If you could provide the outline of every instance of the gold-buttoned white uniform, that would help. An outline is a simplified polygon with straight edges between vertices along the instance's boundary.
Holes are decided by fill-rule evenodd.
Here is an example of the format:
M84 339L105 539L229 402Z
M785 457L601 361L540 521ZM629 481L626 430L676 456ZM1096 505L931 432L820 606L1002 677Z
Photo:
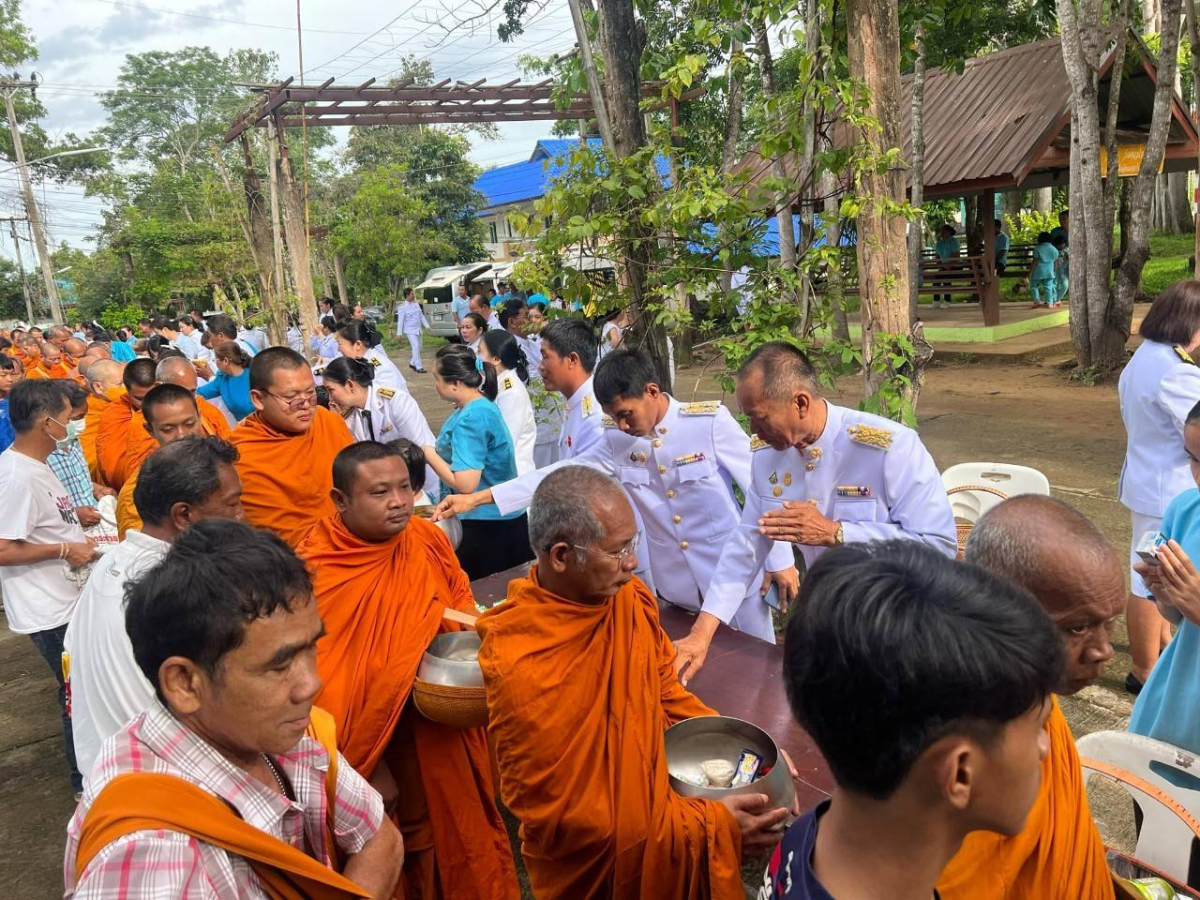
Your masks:
M640 517L644 534L644 553L658 593L670 603L694 611L711 612L731 627L770 642L775 642L769 606L759 597L763 572L785 570L795 565L792 550L787 543L778 542L758 564L753 581L733 605L710 609L701 603L718 565L725 540L738 528L742 512L733 492L734 482L747 494L751 487L751 441L724 406L715 401L685 404L668 397L668 409L652 434L637 438L623 433L605 416L602 440L569 462L594 466L616 478L624 487ZM558 463L502 486L509 502L531 498L541 478L563 464ZM508 511L492 488L502 513Z
M372 440L385 443L405 437L420 447L435 445L436 439L416 401L407 392L372 384L367 390L367 398L362 408L351 412L345 421L356 441ZM439 496L440 483L433 469L427 465L425 491L432 496Z
M902 538L919 540L952 557L957 553L956 527L937 466L914 430L881 417L827 403L827 423L818 441L801 451L792 446L778 452L756 438L753 442L752 488L747 493L741 524L728 537L704 602L704 610L719 616L741 602L773 544L760 533L758 522L764 512L782 508L785 501L813 502L822 515L842 524L845 543ZM808 567L826 550L822 546L797 545Z

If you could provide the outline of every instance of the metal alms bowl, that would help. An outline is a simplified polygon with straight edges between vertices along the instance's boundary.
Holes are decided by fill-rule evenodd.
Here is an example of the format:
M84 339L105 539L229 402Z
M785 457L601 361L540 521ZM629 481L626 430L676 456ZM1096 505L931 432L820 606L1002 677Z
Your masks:
M481 638L476 631L458 631L440 634L431 643L423 655L417 674L417 680L432 684L457 687L482 687L484 683L481 667L477 661L457 661L444 658L453 651L469 648L478 653L481 645Z
M795 801L795 789L787 763L783 760L775 741L762 729L744 720L722 716L709 716L688 719L674 725L665 732L665 746L671 787L680 795L705 798L719 801L731 795L753 793L767 794L772 808L782 807L790 809ZM686 770L699 772L701 762L713 759L725 759L736 765L743 750L749 750L763 757L762 768L769 769L768 773L747 785L729 788L699 787L675 776L675 772Z

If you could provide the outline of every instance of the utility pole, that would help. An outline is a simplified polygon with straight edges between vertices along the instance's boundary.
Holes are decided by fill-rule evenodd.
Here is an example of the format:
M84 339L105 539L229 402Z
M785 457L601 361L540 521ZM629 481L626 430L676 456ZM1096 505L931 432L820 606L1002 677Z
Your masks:
M13 93L19 89L36 89L38 82L28 81L0 80L0 91L3 95L18 169L20 176L26 212L32 231L50 306L51 318L57 326L65 323L47 245L27 168L26 161L13 102Z
M21 221L27 221L22 217L0 217L0 221L7 221L10 226L10 231L14 246L18 270L27 315L26 319L29 325L34 325L34 316L31 297L25 275L20 247L20 240L17 233L16 222Z
M581 59L598 127L604 144L608 152L615 152L611 121L608 116L607 105L593 56L591 44L582 7L581 0L567 0L581 54Z

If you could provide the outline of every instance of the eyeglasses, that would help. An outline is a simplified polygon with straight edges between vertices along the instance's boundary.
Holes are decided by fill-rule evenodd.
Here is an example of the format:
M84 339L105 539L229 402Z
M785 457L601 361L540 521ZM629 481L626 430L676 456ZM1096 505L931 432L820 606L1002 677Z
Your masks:
M572 544L572 548L588 553L593 553L604 556L619 563L624 563L634 554L641 538L641 532L639 531L632 540L616 552L607 551L596 548L585 547L577 544Z
M317 405L317 393L315 389L310 390L291 398L285 398L268 391L263 392L279 402L290 410L297 410Z

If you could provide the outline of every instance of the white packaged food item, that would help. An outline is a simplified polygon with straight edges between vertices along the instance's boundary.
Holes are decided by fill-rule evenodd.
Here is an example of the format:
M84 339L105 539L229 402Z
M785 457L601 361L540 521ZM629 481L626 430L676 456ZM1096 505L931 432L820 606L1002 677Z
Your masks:
M731 786L736 770L736 765L728 760L720 759L713 759L702 762L700 766L710 786L724 788Z
M709 786L706 777L699 767L693 766L681 766L670 771L670 774L677 779L693 786L700 787L705 787Z

